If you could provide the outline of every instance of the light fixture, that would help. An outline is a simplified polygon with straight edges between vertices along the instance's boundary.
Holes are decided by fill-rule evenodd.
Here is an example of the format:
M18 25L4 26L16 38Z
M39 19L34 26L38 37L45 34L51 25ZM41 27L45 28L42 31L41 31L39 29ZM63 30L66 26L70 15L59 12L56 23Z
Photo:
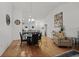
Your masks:
M29 22L34 22L35 20L32 16L32 1L30 4L30 15L28 19Z
M37 28L37 24L36 22L36 26Z
M31 22L31 19L29 17L28 21Z
M36 20L32 18L29 18L28 21L30 22L34 22Z
M30 22L34 22L36 20L33 18L31 17L33 16L29 16L28 22L29 21Z
M32 22L36 20L32 18L31 20Z

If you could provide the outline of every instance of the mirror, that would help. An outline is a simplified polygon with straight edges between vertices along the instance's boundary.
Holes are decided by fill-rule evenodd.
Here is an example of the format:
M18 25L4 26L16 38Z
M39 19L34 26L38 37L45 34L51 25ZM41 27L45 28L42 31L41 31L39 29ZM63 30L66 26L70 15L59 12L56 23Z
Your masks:
M16 21L14 22L16 25L20 25L20 20L16 19L18 20L14 20Z
M6 24L9 25L10 23L10 17L7 13L6 18Z

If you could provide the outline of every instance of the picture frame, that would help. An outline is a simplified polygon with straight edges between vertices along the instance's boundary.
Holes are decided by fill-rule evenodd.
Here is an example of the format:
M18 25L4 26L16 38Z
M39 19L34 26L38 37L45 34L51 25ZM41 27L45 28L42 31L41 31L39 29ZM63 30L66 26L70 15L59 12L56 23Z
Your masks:
M14 22L16 25L20 25L21 21L20 23L20 20L16 19L18 20L14 20L16 21Z
M54 16L54 27L63 27L63 12L61 12L57 14Z

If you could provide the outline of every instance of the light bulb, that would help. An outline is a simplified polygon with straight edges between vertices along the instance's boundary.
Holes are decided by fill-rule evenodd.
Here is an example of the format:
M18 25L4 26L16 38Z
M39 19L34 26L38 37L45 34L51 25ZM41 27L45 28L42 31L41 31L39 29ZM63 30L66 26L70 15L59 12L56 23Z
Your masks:
M32 19L27 20L30 22L31 20Z
M35 21L33 18L31 21Z

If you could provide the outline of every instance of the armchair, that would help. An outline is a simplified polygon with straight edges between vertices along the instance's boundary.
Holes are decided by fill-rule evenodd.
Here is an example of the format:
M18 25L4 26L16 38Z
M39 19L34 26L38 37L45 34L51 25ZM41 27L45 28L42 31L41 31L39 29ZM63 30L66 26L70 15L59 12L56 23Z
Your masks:
M54 34L53 39L54 43L58 46L64 46L71 47L72 45L72 39L65 37L65 36L62 31L61 33L58 32Z

